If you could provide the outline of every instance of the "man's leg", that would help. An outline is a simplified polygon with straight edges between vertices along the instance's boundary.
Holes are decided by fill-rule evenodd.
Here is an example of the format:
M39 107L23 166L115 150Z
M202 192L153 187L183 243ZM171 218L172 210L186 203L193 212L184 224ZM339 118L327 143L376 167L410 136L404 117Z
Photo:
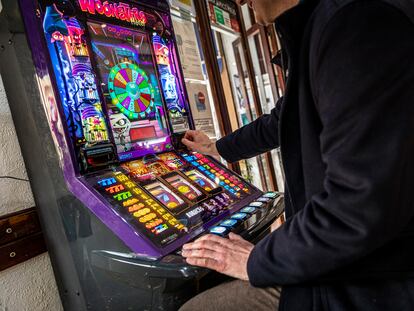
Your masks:
M277 310L280 296L280 288L256 288L251 286L249 282L238 280L226 282L201 293L190 300L179 309L179 311L252 311L250 310L260 311Z

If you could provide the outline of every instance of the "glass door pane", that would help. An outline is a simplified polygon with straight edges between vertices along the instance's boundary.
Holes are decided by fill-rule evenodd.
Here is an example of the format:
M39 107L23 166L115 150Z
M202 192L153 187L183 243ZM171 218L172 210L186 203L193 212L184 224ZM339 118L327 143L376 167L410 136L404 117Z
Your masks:
M183 73L192 113L196 129L204 131L210 138L214 140L218 139L222 136L218 122L214 103L214 99L211 93L210 82L206 72L203 52L200 43L199 36L200 36L193 11L186 11L178 7L172 7L172 19L177 42L178 49L180 56Z
M221 79L225 93L227 105L232 123L233 130L248 124L257 118L258 114L255 108L253 95L242 44L240 31L238 25L239 21L236 18L236 6L230 1L221 0L219 3L228 5L218 7L216 2L209 0L207 3L209 11L213 35L215 42L217 60L221 73ZM271 182L268 177L266 161L265 157L259 156L245 161L240 161L240 167L243 177L249 180L258 187L263 190L267 190L271 188ZM234 5L234 11L230 10ZM222 20L221 16L225 17Z
M271 53L267 34L263 26L254 23L247 31L247 43L251 59L254 78L257 87L257 91L260 101L260 107L263 114L269 114L274 107L279 97L279 92L277 80L278 78L277 73L271 63ZM266 157L272 162L273 169L275 172L277 187L279 191L283 191L284 187L284 177L281 162L280 151L277 149L271 151L271 156ZM243 16L249 20L245 25L251 25L251 20L250 15L247 10L247 6L242 7Z
M258 89L263 113L268 114L274 107L275 103L277 100L277 94L273 91L268 70L268 63L266 63L271 61L267 60L264 55L262 40L260 31L257 31L256 33L248 37L248 43L252 59L252 62L254 70L255 78Z

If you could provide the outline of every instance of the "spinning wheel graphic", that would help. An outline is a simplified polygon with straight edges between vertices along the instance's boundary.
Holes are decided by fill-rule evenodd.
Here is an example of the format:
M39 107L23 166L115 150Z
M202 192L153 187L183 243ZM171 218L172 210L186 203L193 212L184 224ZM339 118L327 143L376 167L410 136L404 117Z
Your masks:
M128 63L120 63L112 68L109 74L108 83L109 93L112 99L113 104L119 108L122 113L126 115L130 119L144 118L152 109L154 105L154 100L155 92L145 72L136 65Z

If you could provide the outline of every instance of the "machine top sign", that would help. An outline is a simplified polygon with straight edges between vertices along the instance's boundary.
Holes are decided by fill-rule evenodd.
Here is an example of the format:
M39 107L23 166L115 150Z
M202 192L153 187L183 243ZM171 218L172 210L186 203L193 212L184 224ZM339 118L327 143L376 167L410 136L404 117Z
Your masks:
M118 3L114 3L109 1L93 0L78 0L79 6L83 12L87 12L94 15L97 14L115 18L119 20L126 21L134 25L141 26L145 26L147 22L147 18L144 12L135 7L133 7L128 4L120 2Z

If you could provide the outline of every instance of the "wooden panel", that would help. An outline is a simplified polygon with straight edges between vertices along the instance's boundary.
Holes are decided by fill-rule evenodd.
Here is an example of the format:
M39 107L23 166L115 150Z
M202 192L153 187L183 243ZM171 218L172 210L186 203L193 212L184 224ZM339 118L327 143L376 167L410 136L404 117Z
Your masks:
M34 208L31 208L26 210L0 217L0 245L6 244L11 242L15 240L41 231L41 230L37 214Z
M0 271L6 269L40 254L46 251L46 247L37 214L34 207L11 214L0 217Z
M46 251L46 246L41 232L39 232L2 246L0 246L0 271L8 268L18 264L38 255Z

